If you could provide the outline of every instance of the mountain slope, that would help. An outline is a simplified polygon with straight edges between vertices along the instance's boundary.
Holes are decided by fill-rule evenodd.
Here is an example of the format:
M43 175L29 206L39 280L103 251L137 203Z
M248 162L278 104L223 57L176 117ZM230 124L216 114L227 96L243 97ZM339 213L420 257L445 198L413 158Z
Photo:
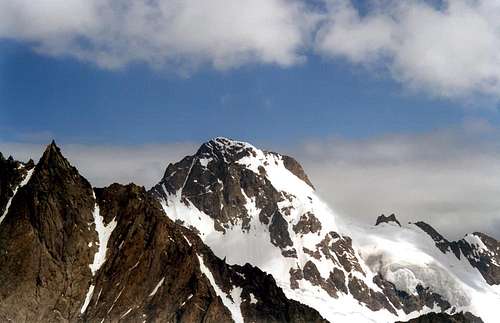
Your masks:
M326 318L334 322L359 321L387 322L399 319L408 319L430 311L451 311L471 308L480 314L488 315L497 314L496 310L471 306L471 292L461 283L462 276L452 277L446 281L459 284L458 296L435 284L438 275L446 271L433 271L427 282L407 281L401 284L401 279L391 271L382 271L373 262L374 256L370 246L382 255L391 255L392 243L399 247L399 252L405 253L406 242L403 238L400 244L389 237L381 238L370 228L350 228L321 201L309 180L298 163L289 157L262 151L249 144L222 138L217 138L202 145L195 154L168 166L162 181L152 189L152 193L158 198L168 216L198 234L218 257L225 257L230 264L250 263L273 275L288 297L315 308ZM460 264L459 268L471 273L471 279L480 280L478 284L479 292L475 294L493 302L498 301L498 293L494 286L489 285L468 261ZM407 259L402 259L399 265L404 269L407 263L412 266L408 271L425 269L430 263L418 258L409 263ZM440 252L435 245L421 253L428 257L438 257L433 253ZM415 240L416 245L433 243L432 238L423 233L425 241ZM482 252L493 263L495 258L493 254ZM465 301L458 299L461 293L469 293Z

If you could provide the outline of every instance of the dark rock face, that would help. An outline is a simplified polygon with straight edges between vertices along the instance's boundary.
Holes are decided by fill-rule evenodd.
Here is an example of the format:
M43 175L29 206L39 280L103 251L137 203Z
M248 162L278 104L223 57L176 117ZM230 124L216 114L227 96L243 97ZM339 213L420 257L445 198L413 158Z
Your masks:
M34 164L32 160L25 164L15 160L10 156L9 158L5 159L3 155L0 152L0 216L4 213L9 200L11 199L13 195L15 190L19 185L23 179L27 174L27 172L33 168Z
M393 284L385 280L379 275L374 277L374 281L382 290L384 295L386 295L392 305L396 309L401 309L407 314L412 312L421 310L425 306L431 308L438 305L443 311L448 309L452 306L438 294L434 293L427 288L418 285L416 289L416 295L411 295L403 291L397 290Z
M325 322L315 310L287 298L271 276L250 265L230 266L215 256L192 231L176 224L167 217L156 198L142 188L132 184L125 186L114 184L106 188L92 190L90 185L62 155L56 145L51 143L38 163L29 182L17 192L5 220L0 225L0 321L35 322L232 322L233 315L223 302L241 303L239 310L246 321L267 322ZM94 256L104 250L104 263L93 273L88 265L95 263ZM107 243L101 239L104 229L96 224L96 217L102 218L102 224L110 233Z
M293 243L289 235L288 228L288 223L279 212L275 212L272 218L271 223L269 227L270 236L271 238L271 242L275 245L283 249L289 246L293 246Z
M379 225L381 223L388 223L392 222L398 224L401 228L401 225L399 221L397 219L394 213L393 212L390 216L386 216L383 214L378 217L375 225Z
M106 261L93 280L94 290L88 306L80 318L87 322L100 322L103 318L106 322L123 321L171 322L231 321L231 314L224 306L208 280L201 272L196 250L190 245L177 225L164 216L161 207L155 199L146 193L144 189L131 184L127 186L114 184L107 188L95 190L102 217L109 222L113 220L117 223L108 243L108 251Z
M89 248L87 244L96 238L96 234L92 227L94 203L91 186L62 156L55 144L51 144L40 159L29 182L17 192L8 213L0 226L0 321L54 321L75 320L91 275L89 266L96 248Z
M293 227L294 232L302 235L310 233L315 233L321 230L321 223L311 212L307 212L301 216L299 222L295 225Z
M426 314L416 318L410 320L405 322L412 323L482 323L483 321L479 318L475 316L468 312L464 313L460 313L451 315L443 313L432 313ZM397 323L403 323L402 321Z

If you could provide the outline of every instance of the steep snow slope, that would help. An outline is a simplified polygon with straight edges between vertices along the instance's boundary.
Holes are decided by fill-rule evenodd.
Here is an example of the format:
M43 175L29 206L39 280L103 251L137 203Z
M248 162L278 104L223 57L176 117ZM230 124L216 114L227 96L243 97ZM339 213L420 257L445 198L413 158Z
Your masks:
M430 311L469 310L485 318L485 323L500 312L489 304L499 301L496 288L487 284L479 273L465 259L457 260L454 255L442 254L428 235L418 228L393 228L387 225L374 228L351 228L338 223L340 219L317 195L299 165L289 157L262 151L247 143L221 138L217 138L202 145L196 154L168 167L163 179L152 191L159 199L167 215L171 218L196 232L215 254L231 264L252 264L271 274L288 297L315 308L326 318L334 322L386 322L408 319Z

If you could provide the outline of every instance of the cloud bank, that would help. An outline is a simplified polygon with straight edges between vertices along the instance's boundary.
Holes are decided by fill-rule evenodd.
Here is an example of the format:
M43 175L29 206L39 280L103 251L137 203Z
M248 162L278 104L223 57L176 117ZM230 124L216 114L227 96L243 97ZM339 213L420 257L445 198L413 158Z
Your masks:
M463 0L443 1L442 6L434 6L428 1L372 1L369 10L363 16L349 1L341 0L329 1L328 17L325 24L318 33L316 44L318 51L331 58L343 58L355 64L372 65L386 68L395 79L411 88L424 90L436 96L459 98L471 95L490 95L498 97L500 93L500 3L492 0Z
M232 0L127 0L123 1L107 0L43 0L39 1L21 0L0 0L0 37L32 42L34 49L42 53L57 56L68 56L91 62L105 68L117 68L133 62L143 62L155 66L173 66L178 69L190 69L206 62L219 70L250 63L266 63L287 66L298 63L302 59L301 48L305 43L312 17L304 13L303 4L297 1L275 0Z
M482 120L468 120L463 127L413 135L394 135L362 140L351 140L335 138L326 140L312 140L287 148L262 145L265 149L289 154L300 161L320 194L338 214L355 222L373 224L377 215L395 213L402 222L423 220L431 224L450 238L459 238L467 232L481 231L500 239L500 131ZM61 145L64 154L94 186L105 186L114 182L125 183L134 182L148 188L157 183L162 177L167 165L195 152L200 143L177 143L145 146L92 146L68 144ZM18 159L25 160L29 158L38 159L43 149L41 145L0 142L0 150L5 155L11 153Z
M208 65L220 70L238 67L247 64L271 64L286 67L305 62L309 56L317 54L327 58L384 71L407 88L423 91L434 96L457 99L480 95L492 97L497 101L500 96L500 4L494 0L460 0L428 1L366 0L361 8L348 0L320 0L316 1L296 0L127 0L123 1L107 0L0 0L0 39L11 39L29 43L37 52L58 57L70 57L94 63L101 67L115 69L135 62L185 73L203 65Z
M330 139L326 140L314 140L305 143L297 150L289 152L299 158L321 196L340 214L352 221L373 224L378 215L395 213L401 222L424 220L452 239L460 238L467 232L481 231L500 239L500 132L491 128L481 121L470 121L462 128L443 130L428 133L412 135L393 135L363 140Z

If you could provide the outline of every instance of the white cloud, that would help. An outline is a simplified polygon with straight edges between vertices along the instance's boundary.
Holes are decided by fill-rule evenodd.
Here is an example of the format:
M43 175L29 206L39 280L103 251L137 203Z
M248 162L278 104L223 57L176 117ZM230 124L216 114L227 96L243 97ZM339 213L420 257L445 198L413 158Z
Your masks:
M361 13L347 0L330 0L328 8L328 17L319 31L316 40L316 51L333 58L344 58L353 63L387 67L391 74L396 80L413 89L422 90L437 96L452 98L464 98L475 95L500 96L500 3L492 0L461 0L445 1L441 9L433 6L427 1L370 1L371 5L367 12Z
M312 51L333 59L345 59L353 64L381 67L407 88L421 90L436 96L457 99L485 96L498 100L500 93L500 6L496 0L444 0L441 6L433 6L428 0L366 0L366 8L362 12L349 0L320 0L312 3L305 0L128 0L121 1L110 0L0 0L0 39L14 39L30 43L36 51L53 56L67 56L94 63L105 68L119 68L136 61L182 73L189 72L203 64L222 70L249 64L273 64L286 67L303 62Z
M156 66L170 66L180 69L192 68L203 63L208 63L219 69L225 69L247 63L266 63L288 66L304 59L300 53L313 25L314 15L309 14L302 3L297 1L277 0L235 0L231 1L219 0L54 0L30 1L26 0L0 0L0 37L32 42L35 49L43 53L58 56L69 56L92 62L107 68L117 68L132 62L143 62Z

